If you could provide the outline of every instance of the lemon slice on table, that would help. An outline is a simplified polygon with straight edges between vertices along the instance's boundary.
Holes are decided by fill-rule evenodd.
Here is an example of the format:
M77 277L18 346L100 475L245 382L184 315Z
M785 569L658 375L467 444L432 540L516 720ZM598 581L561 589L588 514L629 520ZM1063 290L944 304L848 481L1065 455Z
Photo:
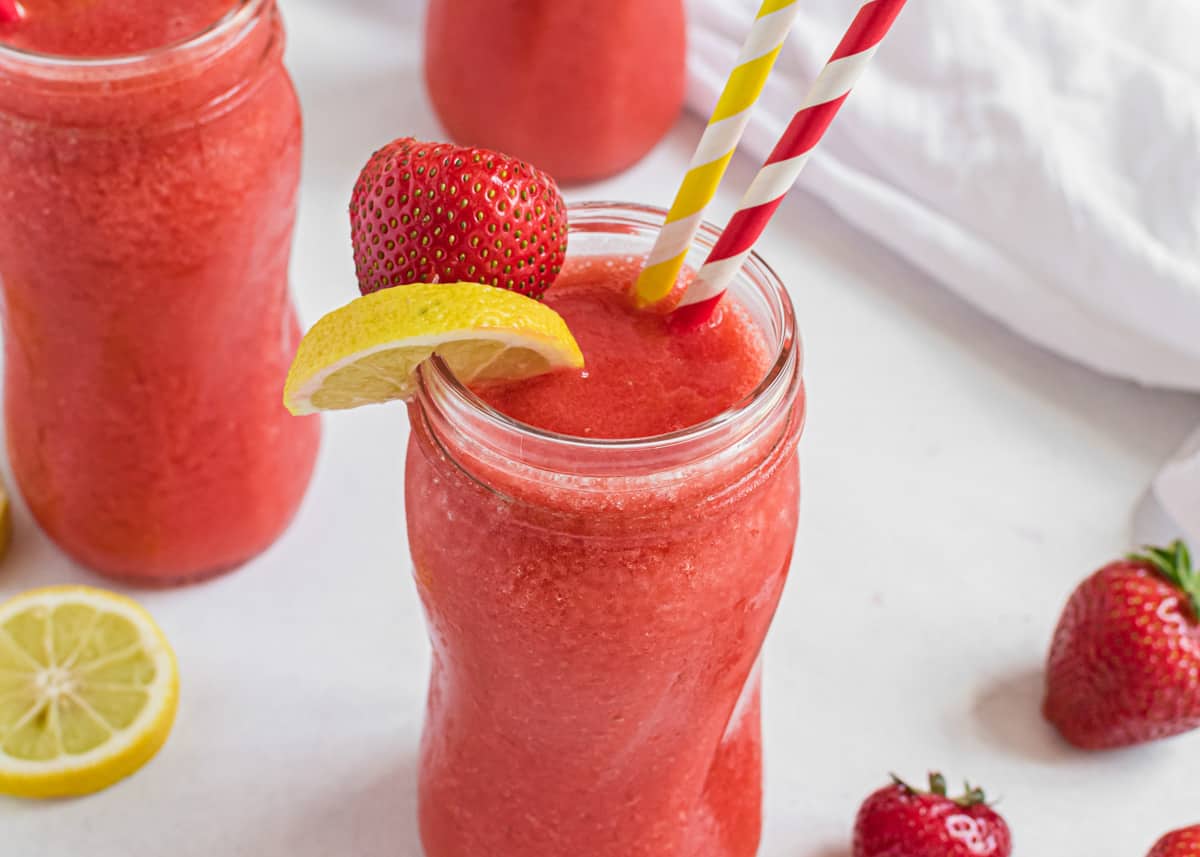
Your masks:
M21 797L40 798L81 795L98 791L137 771L162 747L173 725L178 699L178 675L174 654L159 628L145 610L128 598L85 586L62 586L29 591L0 605L0 792Z
M415 369L435 352L444 359L457 378L467 383L495 379L520 379L564 367L582 367L584 357L562 318L547 306L515 292L476 283L457 283L403 285L366 295L323 317L303 338L285 384L284 403L293 414L300 415L410 398L415 392Z

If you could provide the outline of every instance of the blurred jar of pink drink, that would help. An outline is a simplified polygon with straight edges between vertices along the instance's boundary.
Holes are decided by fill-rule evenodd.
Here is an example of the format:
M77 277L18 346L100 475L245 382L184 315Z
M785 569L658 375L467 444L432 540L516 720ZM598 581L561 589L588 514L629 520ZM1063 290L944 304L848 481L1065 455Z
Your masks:
M679 113L684 96L686 73L685 14L680 0L431 0L426 25L425 75L433 106L448 132L459 142L496 149L531 161L565 184L599 179L621 171L638 161L663 137Z
M289 523L306 489L318 444L319 423L290 418L281 404L281 387L299 330L288 292L288 263L300 165L301 127L297 98L281 60L284 40L274 0L191 0L167 4L154 0L23 0L24 19L0 28L0 271L4 299L5 405L8 444L16 479L37 522L69 555L93 570L142 583L165 584L200 578L237 566L269 546Z

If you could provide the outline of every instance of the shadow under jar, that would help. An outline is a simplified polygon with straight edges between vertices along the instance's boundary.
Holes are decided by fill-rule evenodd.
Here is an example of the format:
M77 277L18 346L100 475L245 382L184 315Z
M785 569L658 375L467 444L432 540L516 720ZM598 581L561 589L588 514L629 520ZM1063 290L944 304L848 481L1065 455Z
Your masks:
M750 259L729 293L761 331L769 361L752 395L711 420L667 435L624 440L597 440L542 431L501 414L453 379L438 360L423 366L412 421L405 486L408 532L418 589L427 614L434 655L419 775L421 837L429 857L753 857L761 830L762 759L758 657L788 572L797 525L799 482L796 447L805 415L800 349L789 299L775 274L756 256ZM625 259L648 252L664 212L628 205L593 204L571 207L570 260ZM692 250L691 264L702 258L718 233L706 225Z
M281 404L281 388L300 333L288 290L288 264L300 167L301 123L298 101L282 60L284 37L274 0L243 0L213 25L183 42L137 55L98 59L47 56L0 45L0 276L4 297L5 411L9 451L19 487L39 524L64 551L94 571L144 584L172 584L202 578L236 567L268 547L288 525L307 487L319 441L319 421L291 419Z

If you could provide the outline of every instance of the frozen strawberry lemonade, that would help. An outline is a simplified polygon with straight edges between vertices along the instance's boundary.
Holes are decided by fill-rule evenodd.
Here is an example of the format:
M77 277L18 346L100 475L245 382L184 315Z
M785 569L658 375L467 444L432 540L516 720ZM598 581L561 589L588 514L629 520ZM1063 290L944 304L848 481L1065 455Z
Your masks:
M749 857L757 852L761 812L761 750L758 685L749 678L786 578L796 523L798 484L789 416L740 457L723 450L690 459L678 473L661 458L612 447L586 463L566 455L553 472L529 461L480 456L476 444L502 443L500 426L478 427L478 436L438 412L437 395L431 392L414 403L406 485L409 539L419 590L428 614L435 655L421 765L421 830L429 857L585 855L589 857ZM479 390L484 401L524 423L582 438L646 438L694 426L749 398L776 357L750 317L736 304L726 307L719 322L683 337L669 333L663 318L633 310L625 293L640 267L641 258L583 257L570 259L545 301L563 315L583 351L587 367ZM629 467L629 476L594 477Z
M524 0L430 0L425 19L424 72L431 103L449 134L461 142L492 147L531 161L563 183L592 181L617 173L639 160L666 134L682 109L686 83L686 19L683 0L604 0L602 14L596 14L596 0L555 0L549 3Z
M758 661L787 574L795 534L799 491L796 446L804 415L799 351L790 304L775 275L752 256L714 318L694 330L675 331L665 316L636 309L629 292L665 213L635 206L587 204L566 212L550 177L507 157L476 149L397 140L372 157L354 192L351 213L361 297L327 315L303 337L285 387L284 400L296 415L400 399L408 402L411 427L405 482L407 528L416 584L427 614L433 659L419 775L420 834L428 857L753 857L760 838L762 763ZM390 278L423 271L437 282L392 285ZM568 253L561 259L562 215L567 215Z
M68 57L90 57L117 56L152 50L183 41L212 26L233 9L243 3L239 0L95 0L20 0L21 20L9 27L0 21L0 39L6 44L23 50Z
M543 301L564 318L584 353L586 365L583 369L545 374L516 383L496 384L476 388L484 401L517 420L545 430L586 438L643 438L672 432L702 423L751 395L773 358L764 339L740 305L729 306L720 321L695 335L675 336L668 329L663 315L635 310L627 293L643 264L641 256L592 256L572 258Z
M83 565L108 574L155 585L199 578L236 566L269 546L294 514L308 482L318 442L319 423L290 419L277 394L300 334L288 294L288 260L300 161L301 129L297 99L281 62L283 35L271 0L189 0L167 3L144 0L22 0L23 19L0 28L0 276L3 285L7 438L14 472L33 515L52 538ZM130 51L152 51L145 58L75 64L70 57L108 56ZM205 38L168 49L161 46L211 28ZM59 59L32 58L25 50L67 54Z

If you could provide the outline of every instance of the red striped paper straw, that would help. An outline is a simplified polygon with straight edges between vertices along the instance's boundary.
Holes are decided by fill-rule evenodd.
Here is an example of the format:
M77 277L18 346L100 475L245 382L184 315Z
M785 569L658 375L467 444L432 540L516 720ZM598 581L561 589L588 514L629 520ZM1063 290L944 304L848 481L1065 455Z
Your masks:
M657 304L669 295L674 288L692 242L702 222L704 211L710 203L747 125L753 108L767 80L796 16L800 0L764 0L735 62L656 241L633 288L634 301L640 306Z
M732 218L671 316L672 324L686 328L700 324L708 319L786 194L795 183L810 155L826 131L903 7L906 0L868 0L860 9L846 34L817 78L805 100L746 192Z

